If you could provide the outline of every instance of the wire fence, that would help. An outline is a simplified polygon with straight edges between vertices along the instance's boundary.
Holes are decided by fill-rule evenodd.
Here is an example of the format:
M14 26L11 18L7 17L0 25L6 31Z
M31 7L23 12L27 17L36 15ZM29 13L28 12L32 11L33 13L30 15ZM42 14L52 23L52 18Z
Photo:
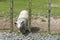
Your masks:
M31 28L32 32L48 32L48 33L60 33L59 27L60 28L59 26L60 26L59 24L60 24L59 21L60 21L60 19L54 19L54 18L60 18L58 14L60 13L59 11L57 11L57 8L59 10L60 7L57 5L58 3L53 3L54 1L51 0L41 1L41 0L33 1L33 0L30 0L28 1L28 0L25 1L21 1L22 3L19 2L19 1L13 1L14 0L4 1L4 2L1 2L1 4L2 6L0 6L2 9L0 9L0 28L1 30L11 30L12 33L13 31L17 31L17 29L14 23L16 20L19 14L20 10L25 9L29 11L29 26ZM21 5L18 7L17 5ZM6 2L4 3L4 2ZM23 3L23 2L25 2ZM5 5L7 5L5 6ZM54 13L56 13L54 14ZM53 17L55 17L53 18ZM18 3L17 2L18 2ZM5 3L6 3L6 4ZM5 4L5 5L4 5ZM25 6L26 5L26 6ZM2 7L3 7L3 8ZM56 11L55 10L56 10Z

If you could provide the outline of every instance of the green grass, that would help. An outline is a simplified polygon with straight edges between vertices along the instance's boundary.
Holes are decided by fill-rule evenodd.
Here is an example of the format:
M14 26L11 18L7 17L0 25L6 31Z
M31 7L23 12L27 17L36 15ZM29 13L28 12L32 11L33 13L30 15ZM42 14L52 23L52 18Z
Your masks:
M51 0L53 4L54 3L60 3L60 0Z
M32 0L32 14L34 15L38 14L43 16L47 16L48 12L47 9L48 11L47 3L48 5L48 0ZM28 4L29 6L29 1L27 0L14 0L14 17L18 16L20 11L24 9L28 10L29 8ZM10 0L8 0L4 2L0 2L0 18L4 18L9 17L10 11ZM51 10L51 16L55 17L55 18L59 17L60 19L60 7L52 7ZM51 0L51 3L60 3L60 0Z

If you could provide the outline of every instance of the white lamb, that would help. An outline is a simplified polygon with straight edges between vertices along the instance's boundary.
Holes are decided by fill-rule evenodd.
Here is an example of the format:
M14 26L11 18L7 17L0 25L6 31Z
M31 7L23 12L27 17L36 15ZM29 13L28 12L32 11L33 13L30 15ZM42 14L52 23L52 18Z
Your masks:
M28 11L24 10L23 9L20 13L18 18L15 24L16 24L17 27L21 32L26 33L26 31L30 31L28 29Z

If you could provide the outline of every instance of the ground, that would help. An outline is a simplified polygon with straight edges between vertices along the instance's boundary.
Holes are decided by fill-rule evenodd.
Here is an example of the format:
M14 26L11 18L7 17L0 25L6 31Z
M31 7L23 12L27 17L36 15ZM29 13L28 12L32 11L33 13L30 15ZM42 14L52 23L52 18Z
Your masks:
M42 17L38 18L40 17L33 19L32 18L31 24L31 28L32 32L47 32L48 30L48 19L45 17L40 16ZM60 33L60 19L54 19L52 16L50 20L51 20L50 24L51 22L50 29L51 33ZM0 20L0 24L1 28L0 29L5 29L3 30L8 29L10 28L10 24L9 20ZM15 17L13 22L14 30L14 31L18 31L16 25L14 23L16 22L16 18Z
M32 21L32 26L34 27L38 27L39 30L42 31L48 31L48 19L43 17L39 18L41 19L37 18L37 19ZM52 17L50 19L51 21L50 22L51 26L50 24L50 29L51 33L60 33L60 19L55 19ZM39 29L39 28L40 28L41 29Z

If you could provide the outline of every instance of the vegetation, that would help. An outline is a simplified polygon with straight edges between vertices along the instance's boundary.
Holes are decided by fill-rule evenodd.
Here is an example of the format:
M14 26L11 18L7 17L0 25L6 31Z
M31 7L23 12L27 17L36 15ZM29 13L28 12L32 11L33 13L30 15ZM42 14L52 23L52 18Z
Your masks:
M47 16L48 12L48 5L47 7L48 3L48 0L32 0L32 14L34 15L38 14L42 16ZM18 14L19 16L19 12L24 9L28 10L29 8L28 4L29 6L29 1L27 0L14 0L14 16L15 18ZM3 2L0 2L0 18L5 18L9 16L10 12L10 0L7 0ZM51 16L56 17L54 18L58 18L59 17L60 19L60 7L59 5L59 7L51 7ZM51 4L59 4L60 5L60 1L60 0L51 0Z

